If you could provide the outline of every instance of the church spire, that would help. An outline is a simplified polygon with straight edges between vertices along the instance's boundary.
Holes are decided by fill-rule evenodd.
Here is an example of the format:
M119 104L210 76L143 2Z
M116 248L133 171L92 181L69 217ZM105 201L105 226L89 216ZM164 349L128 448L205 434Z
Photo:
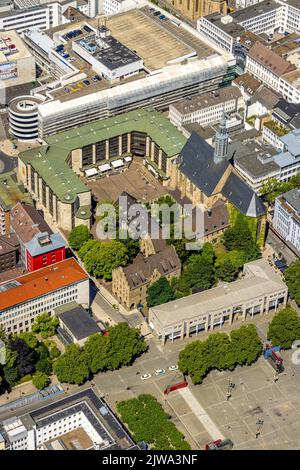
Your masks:
M215 145L214 158L214 162L217 163L221 162L225 157L226 159L228 148L228 136L229 138L228 132L226 126L226 115L224 109L223 111L218 130L215 137Z

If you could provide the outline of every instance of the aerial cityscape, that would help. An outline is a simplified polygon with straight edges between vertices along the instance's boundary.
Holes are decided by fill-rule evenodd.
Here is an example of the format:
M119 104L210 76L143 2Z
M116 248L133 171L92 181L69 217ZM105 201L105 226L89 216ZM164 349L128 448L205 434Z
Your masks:
M95 450L105 464L134 467L139 461L155 466L178 463L196 464L198 452L209 450L300 450L300 0L0 0L0 450L41 451Z

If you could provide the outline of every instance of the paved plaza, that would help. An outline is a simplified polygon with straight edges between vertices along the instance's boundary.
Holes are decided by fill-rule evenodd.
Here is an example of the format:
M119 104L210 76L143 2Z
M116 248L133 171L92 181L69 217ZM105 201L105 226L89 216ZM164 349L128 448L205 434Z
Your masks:
M211 371L201 384L195 386L189 383L189 388L205 412L223 436L232 439L235 449L300 449L300 365L293 365L291 361L292 351L283 352L285 371L279 375L278 381L274 381L275 371L269 362L262 357L252 366L237 367L234 371ZM133 366L120 369L119 371L98 374L94 381L98 389L114 409L117 401L131 398L141 393L149 393L154 395L171 415L177 427L185 434L193 449L203 449L206 444L213 439L178 390L166 396L162 392L169 385L182 379L181 373L168 371L168 366L177 363L179 351L189 342L197 338L193 337L186 341L178 341L173 344L168 342L163 348L153 339L149 340L150 350L135 362ZM260 336L264 339L270 317L258 319L257 325ZM155 377L155 369L166 368L166 374L161 377ZM153 378L141 382L140 374L151 373ZM229 381L235 384L228 401L227 394ZM257 438L255 437L259 427L260 433ZM259 421L264 422L259 426Z

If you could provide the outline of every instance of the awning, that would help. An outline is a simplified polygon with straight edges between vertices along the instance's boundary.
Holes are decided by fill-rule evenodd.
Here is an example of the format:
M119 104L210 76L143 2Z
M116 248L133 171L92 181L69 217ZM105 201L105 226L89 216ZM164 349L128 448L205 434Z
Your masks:
M122 166L124 166L124 164L122 160L120 159L118 160L112 161L111 164L114 168L118 168Z
M99 171L102 173L106 171L111 170L111 168L109 164L108 163L98 166Z
M128 162L132 161L132 157L130 156L128 156L124 158L125 163L126 162Z
M86 177L87 176L94 176L98 174L98 173L97 169L93 168L85 170Z

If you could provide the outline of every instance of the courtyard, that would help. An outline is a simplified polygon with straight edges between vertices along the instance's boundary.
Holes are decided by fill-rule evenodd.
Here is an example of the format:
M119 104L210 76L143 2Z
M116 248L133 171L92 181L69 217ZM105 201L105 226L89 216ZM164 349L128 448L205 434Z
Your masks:
M128 168L124 168L121 172L114 172L114 174L110 174L104 175L100 178L86 179L85 182L90 189L94 197L97 202L104 200L105 201L111 200L116 201L121 193L124 191L128 193L139 201L144 202L152 201L168 193L167 188L163 187L153 174L152 174L144 167L142 159L136 156Z

